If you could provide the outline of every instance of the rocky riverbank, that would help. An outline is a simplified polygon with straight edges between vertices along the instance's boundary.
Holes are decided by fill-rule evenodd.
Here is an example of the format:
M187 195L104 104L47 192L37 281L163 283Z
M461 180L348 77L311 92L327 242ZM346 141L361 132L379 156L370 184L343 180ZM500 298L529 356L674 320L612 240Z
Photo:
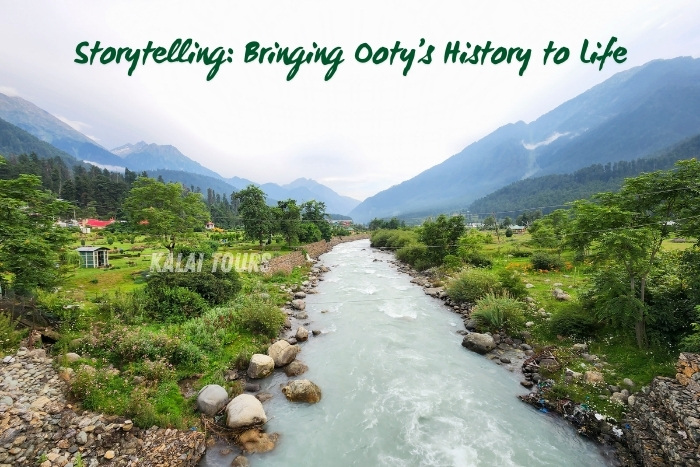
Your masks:
M121 466L195 466L205 449L205 435L196 431L183 431L153 427L146 430L139 429L129 420L77 409L69 400L67 386L43 349L28 350L22 347L17 353L5 357L0 364L1 371L0 382L0 467L28 466L59 467L95 466L105 464Z
M625 419L621 423L596 413L585 404L552 396L549 391L554 382L543 377L539 369L558 370L562 368L549 347L535 351L529 342L530 336L527 331L523 333L523 339L514 339L508 336L475 333L475 322L470 317L471 309L468 305L453 303L440 283L428 274L418 272L398 261L392 261L400 271L412 276L412 282L422 287L426 294L443 301L447 307L462 317L467 331L460 331L465 335L462 345L513 371L521 372L521 385L532 390L519 398L542 412L556 413L573 425L580 434L614 449L615 458L612 463L625 467L640 466L648 467L700 465L700 411L697 406L700 399L700 354L681 354L677 366L676 379L656 377L648 387L636 388L634 382L626 379L622 387L607 385L602 374L597 370L605 367L606 362L597 356L589 354L586 344L574 344L573 351L594 366L594 370L579 373L566 369L566 379L572 381L579 381L589 384L605 385L612 401L629 407ZM536 309L535 301L528 297L528 306Z

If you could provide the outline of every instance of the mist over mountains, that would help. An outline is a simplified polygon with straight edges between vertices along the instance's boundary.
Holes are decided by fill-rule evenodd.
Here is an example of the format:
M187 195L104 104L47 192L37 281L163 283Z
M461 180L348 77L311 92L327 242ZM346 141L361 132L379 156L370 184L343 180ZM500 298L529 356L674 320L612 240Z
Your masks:
M639 158L700 133L700 59L682 57L670 60L657 60L620 73L561 105L528 124L521 122L506 125L468 146L459 153L410 179L366 199L349 214L357 221L365 222L375 217L381 218L412 215L421 216L444 212L465 210L475 200L516 181L548 174L566 174L595 163L603 164Z

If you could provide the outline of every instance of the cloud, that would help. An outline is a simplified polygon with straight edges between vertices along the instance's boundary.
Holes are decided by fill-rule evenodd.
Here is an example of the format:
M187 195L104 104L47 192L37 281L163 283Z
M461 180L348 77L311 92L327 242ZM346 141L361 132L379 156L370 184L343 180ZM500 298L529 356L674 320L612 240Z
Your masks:
M96 142L98 142L101 140L99 138L88 134L86 132L87 129L91 128L91 125L77 120L71 120L66 117L60 115L56 115L56 118L68 125L85 136L91 139Z

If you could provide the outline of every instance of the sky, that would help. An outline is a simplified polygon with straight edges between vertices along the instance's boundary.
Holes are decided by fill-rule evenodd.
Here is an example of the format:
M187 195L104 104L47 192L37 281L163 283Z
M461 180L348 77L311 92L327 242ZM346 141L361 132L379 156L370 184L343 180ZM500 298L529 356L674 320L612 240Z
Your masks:
M313 178L340 193L360 200L412 177L454 155L473 142L508 123L532 120L617 73L655 59L683 56L700 57L700 3L696 0L563 2L559 0L443 1L275 1L261 2L217 1L120 1L0 0L0 92L25 98L58 117L108 149L140 141L173 145L186 155L226 177L239 176L260 183L288 183L299 177ZM206 80L213 66L202 63L139 63L129 77L129 63L90 64L77 64L76 46L86 40L85 52L99 41L103 47L142 49L150 42L168 49L177 38L197 41L201 47L232 49L231 62L222 63L212 80ZM341 48L343 61L329 80L323 79L330 67L319 62L302 64L293 80L286 79L291 67L282 63L245 62L246 45L254 40L264 47L314 48ZM521 77L519 62L479 65L443 62L446 43L458 41L463 51L467 44L532 50L530 59ZM375 54L381 47L392 48L398 40L406 50L417 49L413 65L404 77L402 60L360 63L355 57L357 47L366 42ZM583 63L580 56L584 39L591 41L586 59L601 41L603 50L613 36L627 51L624 64L608 58L603 65ZM544 49L550 42L570 50L569 58L561 64L543 63ZM430 44L435 47L430 64L418 63Z

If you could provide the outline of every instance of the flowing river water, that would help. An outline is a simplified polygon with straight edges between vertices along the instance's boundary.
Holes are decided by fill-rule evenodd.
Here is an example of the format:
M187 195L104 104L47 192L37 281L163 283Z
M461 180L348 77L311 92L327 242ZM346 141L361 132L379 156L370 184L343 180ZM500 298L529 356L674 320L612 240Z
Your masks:
M462 338L456 331L464 328L459 315L452 313L437 300L428 296L390 263L392 255L370 249L368 239L339 245L320 259L332 270L325 274L316 294L306 296L309 328L322 330L323 334L304 343L298 358L309 366L309 371L299 378L307 378L319 385L323 393L322 401L314 405L289 403L281 393L280 385L289 379L280 371L262 381L262 388L275 396L263 404L269 419L265 431L281 433L277 447L270 453L249 455L252 467L295 466L568 466L599 466L608 464L597 446L580 437L570 426L519 401L515 395L523 392L516 375L460 346ZM202 466L229 465L233 456L217 457L213 447L209 449Z

